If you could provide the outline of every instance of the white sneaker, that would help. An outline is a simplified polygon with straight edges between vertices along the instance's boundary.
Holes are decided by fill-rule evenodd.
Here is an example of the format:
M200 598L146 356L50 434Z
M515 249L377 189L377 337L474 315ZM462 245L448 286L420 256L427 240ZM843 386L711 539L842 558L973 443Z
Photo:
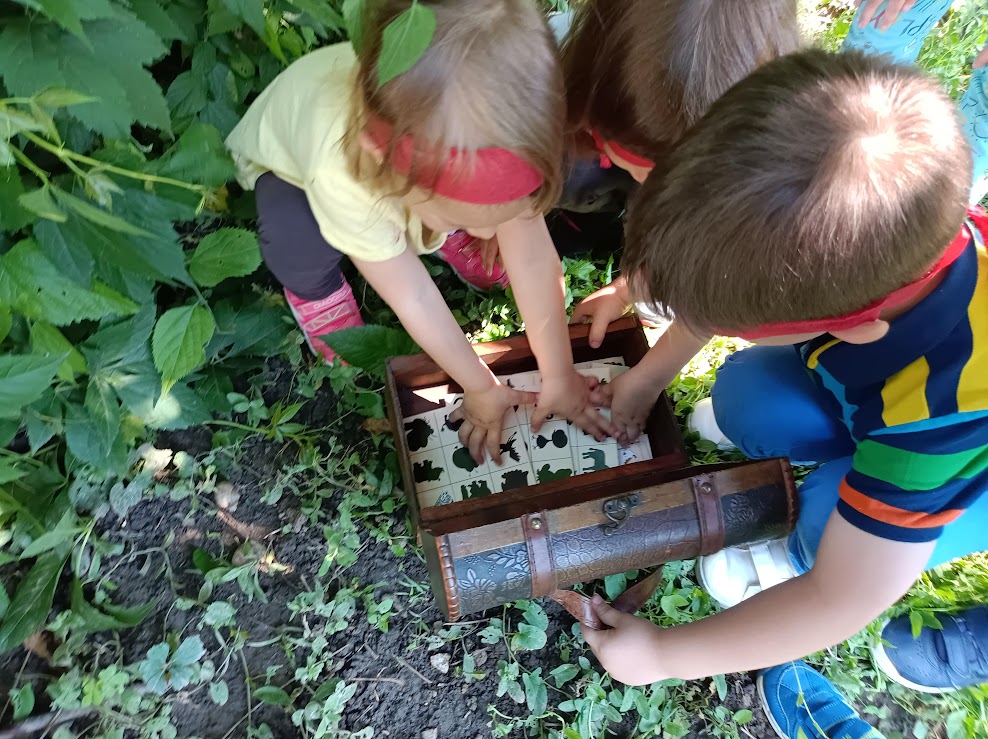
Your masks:
M790 562L786 538L752 545L727 548L714 554L700 557L697 564L697 573L699 584L721 608L729 608L766 589L797 576L797 572Z
M734 444L720 429L715 417L712 398L706 397L695 403L693 411L689 416L686 423L689 431L696 432L703 439L717 444L718 448L724 451L732 450L736 448Z

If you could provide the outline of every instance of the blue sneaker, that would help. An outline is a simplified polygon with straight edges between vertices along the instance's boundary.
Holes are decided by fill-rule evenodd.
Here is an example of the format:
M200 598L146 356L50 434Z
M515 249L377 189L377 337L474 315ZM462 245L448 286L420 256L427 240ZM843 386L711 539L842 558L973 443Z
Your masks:
M937 614L943 629L923 628L918 637L913 638L910 620L905 616L890 620L882 630L880 642L871 649L874 664L892 680L916 691L928 693L940 693L988 682L988 606L980 606L954 615Z
M796 661L762 671L757 678L757 689L765 712L771 725L778 735L784 739L884 739L883 735L865 722L830 682L804 662Z

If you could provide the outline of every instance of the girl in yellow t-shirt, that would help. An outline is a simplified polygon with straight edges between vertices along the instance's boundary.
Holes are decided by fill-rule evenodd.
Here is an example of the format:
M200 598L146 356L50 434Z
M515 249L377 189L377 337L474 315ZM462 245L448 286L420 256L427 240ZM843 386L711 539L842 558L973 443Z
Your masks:
M498 463L503 415L510 406L536 401L536 396L501 385L472 349L418 256L441 249L449 233L496 240L543 377L532 426L535 431L550 414L565 417L601 440L610 432L610 424L593 409L588 381L574 370L566 325L562 272L541 212L555 202L560 188L564 112L562 82L555 46L544 19L531 0L417 0L433 13L437 24L429 47L408 71L380 85L378 68L384 28L413 4L410 0L384 0L367 4L358 56L347 43L323 48L296 61L261 94L228 139L243 187L256 189L262 252L271 271L283 284L290 305L312 348L331 361L334 353L318 337L362 323L354 296L339 267L346 256L395 312L410 334L464 390L460 438L479 462L487 450Z

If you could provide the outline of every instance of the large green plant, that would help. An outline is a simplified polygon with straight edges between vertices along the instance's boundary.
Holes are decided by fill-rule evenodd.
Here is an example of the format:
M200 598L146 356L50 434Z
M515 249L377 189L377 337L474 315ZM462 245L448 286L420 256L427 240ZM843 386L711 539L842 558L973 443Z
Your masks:
M176 429L208 420L213 413L229 411L230 374L248 358L279 353L289 334L278 299L238 278L253 273L261 261L254 232L226 225L253 213L248 199L228 197L226 185L235 172L222 142L254 96L289 63L315 46L343 36L342 7L324 0L21 0L0 10L0 564L40 556L20 582L11 604L0 585L0 653L14 646L46 618L58 576L73 538L89 530L69 502L70 487L80 475L108 483L127 473L129 449L151 429Z

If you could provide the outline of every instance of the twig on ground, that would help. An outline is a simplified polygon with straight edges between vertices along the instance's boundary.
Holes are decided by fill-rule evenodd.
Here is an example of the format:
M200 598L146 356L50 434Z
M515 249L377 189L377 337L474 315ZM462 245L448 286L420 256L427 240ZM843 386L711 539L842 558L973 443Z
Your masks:
M53 728L88 716L96 712L94 708L84 708L45 714L27 719L6 729L0 731L0 739L32 739L39 734Z
M393 683L405 687L405 682L401 679L390 677L347 677L343 679L347 682L366 682L370 683L383 682Z
M434 684L434 681L424 675L413 667L406 661L402 658L395 656L395 661L412 672L428 684Z

